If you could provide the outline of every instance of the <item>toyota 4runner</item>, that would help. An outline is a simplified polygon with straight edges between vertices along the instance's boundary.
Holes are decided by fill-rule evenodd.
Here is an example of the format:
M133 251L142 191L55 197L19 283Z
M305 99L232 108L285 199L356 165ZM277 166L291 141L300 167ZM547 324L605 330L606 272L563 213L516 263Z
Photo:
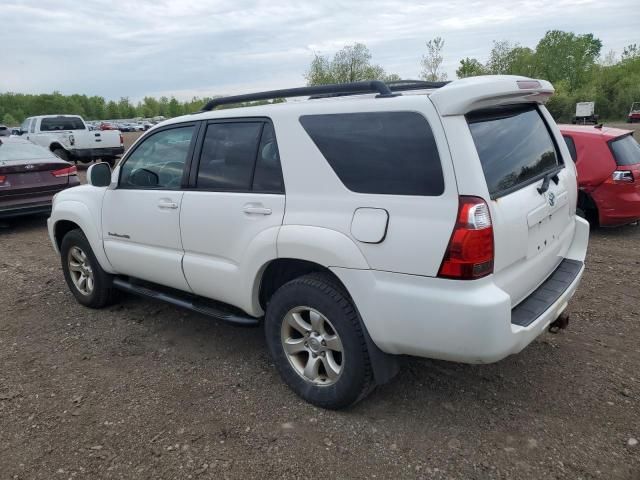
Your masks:
M564 140L544 104L554 91L547 81L509 76L487 76L442 83L404 81L390 84L375 81L282 90L214 99L198 113L168 120L148 131L132 146L112 172L107 164L95 164L88 170L89 183L57 194L48 223L51 240L61 259L65 280L78 302L94 309L112 302L117 289L149 296L238 325L264 325L268 348L283 380L301 397L321 407L340 408L353 404L397 372L397 356L403 354L471 363L494 362L519 351L560 319L582 276L590 226L576 215L576 171ZM217 110L220 105L298 96L308 100Z

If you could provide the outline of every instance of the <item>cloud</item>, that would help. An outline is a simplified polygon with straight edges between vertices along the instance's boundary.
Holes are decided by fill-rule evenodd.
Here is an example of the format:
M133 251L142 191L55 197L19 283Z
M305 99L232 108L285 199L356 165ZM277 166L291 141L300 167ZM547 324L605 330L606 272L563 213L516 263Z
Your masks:
M492 1L434 0L428 2L405 0L371 0L367 2L340 0L311 1L245 0L227 1L205 0L120 0L57 0L53 3L36 0L13 0L0 8L0 91L83 93L117 99L122 95L137 100L146 95L164 94L187 98L193 95L223 94L258 89L302 85L304 73L315 53L332 54L346 44L358 41L368 45L376 62L406 78L417 77L425 40L441 35L445 40L445 69L453 79L459 59L470 56L485 60L495 40L506 39L533 47L546 30L557 28L581 33L592 32L604 41L603 51L620 50L637 36L637 19L628 13L637 11L637 0L598 1L594 0L496 0Z

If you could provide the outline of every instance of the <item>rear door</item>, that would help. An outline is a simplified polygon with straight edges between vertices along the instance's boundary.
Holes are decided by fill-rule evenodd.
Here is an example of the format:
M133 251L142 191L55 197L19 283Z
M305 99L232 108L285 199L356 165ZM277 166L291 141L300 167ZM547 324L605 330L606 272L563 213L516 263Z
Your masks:
M245 304L253 286L257 268L276 256L276 239L283 220L285 204L284 186L274 128L268 119L212 121L208 123L201 147L197 167L192 170L192 188L184 193L180 221L184 252L183 269L187 280L194 293L241 307L251 308Z
M562 261L572 241L575 225L576 177L570 156L563 157L561 151L567 151L563 140L545 108L534 104L522 104L515 106L504 106L476 111L465 116L490 197L489 203L493 222L495 248L494 281L511 296L513 305L517 304L542 283Z

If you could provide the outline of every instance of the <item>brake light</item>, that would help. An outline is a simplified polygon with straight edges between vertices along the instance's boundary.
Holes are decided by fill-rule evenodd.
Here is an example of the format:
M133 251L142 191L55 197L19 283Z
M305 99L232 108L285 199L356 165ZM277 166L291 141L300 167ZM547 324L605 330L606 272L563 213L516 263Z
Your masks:
M438 277L463 280L480 278L493 273L494 257L494 243L492 223L488 206L482 198L468 196L461 196L459 200L459 206L456 224L453 231L439 271Z
M0 184L3 184L5 182L6 178L6 176L4 176L0 175Z
M612 173L612 177L605 182L607 183L611 183L615 184L620 183L633 183L634 179L633 172L629 170L617 170Z
M120 145L123 146L124 142L123 135L121 134L119 135L120 141Z
M72 166L52 171L51 172L52 175L56 177L66 177L73 176L77 175L77 170L76 166Z
M516 82L520 90L521 89L532 89L541 88L541 85L539 81L535 80L519 80Z

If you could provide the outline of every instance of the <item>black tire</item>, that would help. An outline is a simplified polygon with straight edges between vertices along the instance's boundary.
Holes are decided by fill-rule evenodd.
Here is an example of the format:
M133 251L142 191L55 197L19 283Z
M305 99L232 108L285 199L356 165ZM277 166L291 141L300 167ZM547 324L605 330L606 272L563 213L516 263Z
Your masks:
M357 311L345 292L337 286L330 276L325 274L314 273L294 279L278 289L268 303L265 319L265 332L268 348L280 375L287 385L298 395L305 400L321 408L338 409L352 405L366 396L375 386L372 369L364 335ZM302 377L292 366L284 350L281 337L281 329L287 313L299 306L309 307L318 311L329 320L341 340L343 349L342 371L336 381L330 385L317 385Z
M79 303L85 306L98 309L111 304L115 298L115 291L112 285L112 276L104 271L97 260L86 237L80 229L76 229L68 232L64 237L61 243L61 262L65 280L69 288ZM82 293L74 283L71 277L71 272L68 259L70 250L74 247L78 247L85 253L93 274L93 290L88 294Z
M69 155L67 151L61 148L55 148L52 153L63 160L68 161L70 159Z
M101 160L107 163L113 168L115 165L118 159L117 157L106 157Z

